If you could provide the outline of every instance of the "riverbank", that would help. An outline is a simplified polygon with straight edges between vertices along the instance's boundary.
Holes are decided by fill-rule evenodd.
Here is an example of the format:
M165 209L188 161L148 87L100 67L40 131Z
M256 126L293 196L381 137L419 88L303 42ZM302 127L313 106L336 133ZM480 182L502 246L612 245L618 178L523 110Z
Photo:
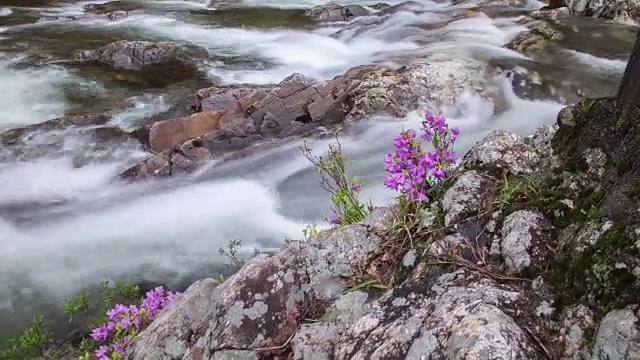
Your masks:
M441 109L462 132L456 150L462 155L494 128L532 135L540 125L553 123L562 104L569 104L584 96L607 96L616 88L635 35L633 27L565 16L557 10L537 12L532 4L462 3L451 4L407 3L347 8L351 16L341 6L310 9L314 4L269 4L269 20L258 9L239 5L213 11L202 4L166 2L116 2L98 6L87 3L34 3L32 8L4 2L0 19L2 62L7 105L0 110L4 132L0 136L0 234L3 281L0 289L2 333L13 333L42 309L62 309L62 299L102 280L123 278L182 289L193 280L219 273L226 260L215 253L233 239L242 239L241 253L249 255L255 247L268 251L280 249L284 238L297 238L306 224L321 223L331 203L317 185L313 167L298 153L300 135L312 136L311 145L321 152L331 140L321 137L336 124L344 127L344 153L354 161L348 169L364 181L363 194L379 206L389 205L393 193L384 189L381 157L390 150L392 138L401 128L420 124L423 109ZM147 181L120 181L118 173L136 174L130 178ZM608 38L607 42L584 42L585 37ZM61 312L55 311L56 322L67 321Z

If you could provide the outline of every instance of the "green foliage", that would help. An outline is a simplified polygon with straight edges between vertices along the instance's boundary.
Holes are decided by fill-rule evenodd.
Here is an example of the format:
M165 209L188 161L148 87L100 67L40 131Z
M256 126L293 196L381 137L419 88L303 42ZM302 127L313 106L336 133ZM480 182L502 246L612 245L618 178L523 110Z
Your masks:
M630 161L626 159L619 159L621 160L617 161L615 165L617 174L618 176L622 176L623 175L632 169L632 165Z
M117 303L133 303L139 300L141 293L137 284L127 281L120 280L112 284L108 281L101 282L97 293L92 293L85 291L65 299L64 309L71 321L74 316L93 316L88 325L91 326L96 323L104 322L105 312L111 308Z
M236 270L240 269L246 263L247 259L243 259L239 252L239 248L243 245L241 241L237 239L233 239L228 242L227 248L219 248L219 254L225 257L230 261L225 264L226 267L235 269ZM259 249L254 249L251 258L252 258L261 254L265 254L271 256L273 255L272 252L266 252Z
M64 310L66 314L70 316L70 321L74 315L86 313L89 309L90 303L90 297L88 292L84 291L74 296L71 296L65 299Z
M104 321L106 311L114 306L116 302L125 303L132 303L140 299L140 290L136 283L121 281L112 284L107 281L101 282L98 291L92 293L84 291L74 296L66 297L64 305L64 310L70 321L76 316L87 316L88 320L85 325L87 331L95 325ZM0 351L0 359L13 360L35 359L42 356L46 346L51 344L51 333L44 325L43 315L39 315L33 319L31 324L20 336L10 339L8 348ZM79 345L79 352L87 355L86 359L90 359L90 353L94 348L94 342L85 337Z
M138 285L129 281L120 280L112 284L108 281L101 282L97 293L92 293L85 291L65 299L64 309L66 314L70 317L70 322L75 316L89 317L85 324L88 331L97 325L107 321L106 312L113 307L116 303L131 304L137 303L140 300L141 292ZM96 343L88 338L84 338L81 342L78 350L82 354L81 359L91 359L91 353L96 349Z
M0 359L15 360L36 359L42 355L47 345L51 343L51 334L45 327L42 315L37 315L32 321L30 326L19 336L9 340L9 348L5 350L0 350Z
M359 194L362 184L358 181L357 177L350 178L346 172L346 167L347 163L343 155L341 145L337 135L338 129L335 133L335 143L329 145L327 157L313 155L312 151L308 146L307 142L303 141L301 148L302 153L315 167L321 178L321 186L325 191L329 192L332 204L332 214L326 219L331 223L337 225L353 224L363 221L372 208L371 201L368 205L360 201Z
M305 228L302 231L303 235L303 239L301 240L295 240L288 238L285 239L285 246L288 246L295 243L307 242L316 237L319 233L319 231L316 224L312 224L307 224Z
M512 203L524 200L535 199L540 195L540 181L536 175L523 175L519 177L509 177L505 175L503 178L502 185L498 193L494 202L501 210L505 207Z
M595 103L595 99L591 99L585 98L586 99L582 99L579 101L579 105L581 110L584 115L589 115Z
M238 250L241 245L241 241L237 239L233 239L228 242L226 249L222 248L219 249L219 254L229 259L229 263L226 264L227 267L233 267L238 269L244 265L245 261L241 259Z
M221 274L215 279L215 282L219 285L223 283L227 280L225 276Z
M319 231L317 227L317 224L313 223L315 224L308 224L302 232L303 232L304 239L308 241L309 240L316 237L319 233Z

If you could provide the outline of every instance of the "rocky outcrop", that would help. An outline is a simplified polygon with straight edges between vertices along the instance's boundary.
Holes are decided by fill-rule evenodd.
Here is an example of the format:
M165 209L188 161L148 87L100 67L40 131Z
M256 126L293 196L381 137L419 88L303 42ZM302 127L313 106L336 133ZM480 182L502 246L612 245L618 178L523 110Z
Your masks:
M610 20L631 24L637 24L640 19L640 2L633 0L607 0L603 1L587 0L566 0L566 5L572 13L585 16Z
M466 88L489 97L494 94L481 65L460 60L435 62L394 69L378 66L358 66L331 80L315 83L299 74L293 74L277 85L254 87L239 86L217 87L202 89L194 96L192 106L198 113L185 117L158 122L137 131L137 135L145 145L158 154L123 174L127 178L142 179L153 173L162 176L179 172L159 170L159 163L164 170L174 155L184 151L184 147L191 149L200 148L198 159L218 158L248 147L253 144L271 139L286 139L292 136L312 132L319 127L330 127L344 122L375 114L385 113L400 117L417 108L418 104L430 104L434 106L451 101Z
M172 42L160 42L130 41L121 40L109 44L97 50L89 51L85 51L77 55L79 59L86 61L94 61L117 69L134 70L140 70L153 65L166 64L177 60L178 53L176 44Z
M461 164L446 182L441 196L433 196L427 220L416 224L411 236L388 230L399 221L397 208L377 208L363 223L336 227L322 232L312 240L295 242L273 256L259 255L219 286L211 278L197 282L134 341L126 359L207 359L280 357L298 359L436 359L463 358L486 359L637 359L640 355L640 242L639 149L640 126L632 120L640 116L640 89L636 81L640 64L640 36L616 97L584 100L559 112L556 126L543 126L533 135L525 137L496 130L477 143L463 158ZM375 276L381 263L391 264L394 275L383 280ZM368 289L366 283L378 285Z
M322 316L329 302L347 285L341 281L357 274L359 267L365 266L368 258L381 250L382 239L379 234L393 221L393 213L388 209L381 208L373 212L363 224L346 227L323 233L315 240L307 244L294 244L274 256L258 256L232 278L217 287L213 280L202 280L192 285L182 301L169 309L161 319L154 322L147 333L143 333L127 358L210 358L233 354L235 349L240 350L268 346L285 342L296 333L300 324L305 318Z
M119 20L128 16L131 12L142 8L141 4L129 3L117 0L118 1L112 1L100 4L94 3L90 3L83 6L85 13L84 15L51 16L46 16L38 19L37 23L53 21L71 21L83 19L100 18L106 18L112 21Z
M266 356L291 357L295 359L452 358L459 356L482 359L574 359L579 353L594 360L606 355L621 359L633 359L640 343L636 335L638 303L631 298L618 309L603 307L590 309L586 298L575 298L567 304L561 278L556 278L554 269L564 260L554 251L558 235L586 205L577 197L573 206L564 205L576 193L545 187L542 182L558 179L548 169L555 127L543 127L534 136L524 137L502 132L492 134L480 142L468 153L440 205L446 230L438 232L439 221L426 224L419 233L431 235L419 240L431 245L415 262L398 262L398 272L408 273L388 290L351 290L355 280L373 273L369 268L379 259L391 256L386 230L395 219L395 211L387 208L377 208L364 223L339 227L324 232L309 242L296 243L271 256L260 256L252 260L224 283L218 285L211 279L198 281L188 289L184 298L169 308L135 342L126 359L221 359L230 357L256 359ZM527 187L520 181L541 175L537 188ZM512 197L503 202L506 191Z

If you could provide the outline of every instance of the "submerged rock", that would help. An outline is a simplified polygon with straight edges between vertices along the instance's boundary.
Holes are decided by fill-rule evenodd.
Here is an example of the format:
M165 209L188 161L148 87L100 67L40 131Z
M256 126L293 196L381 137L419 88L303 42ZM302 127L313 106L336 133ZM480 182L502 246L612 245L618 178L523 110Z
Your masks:
M98 14L106 14L116 12L127 12L138 9L142 8L142 5L134 2L130 2L122 1L116 0L118 1L111 1L103 3L90 3L83 6L83 9L87 12Z
M535 20L530 21L526 24L529 30L519 34L505 46L508 48L517 51L540 61L544 61L544 57L549 53L559 48L556 42L563 39L564 35L559 31L553 27L551 23L546 20Z
M323 22L336 21L348 21L358 17L366 16L372 13L371 11L359 5L348 5L344 6L331 3L326 5L319 5L305 11L305 15L314 20Z
M121 40L109 44L97 50L91 51L87 51L77 54L79 58L86 61L96 61L100 63L117 69L136 70L140 70L149 66L162 64L177 60L178 53L176 44L173 42L159 42L129 41Z
M20 128L12 129L0 134L0 161L28 161L43 157L59 157L65 155L73 156L75 166L83 166L92 161L108 160L121 151L129 151L139 147L138 142L125 131L119 128L106 124L112 119L110 114L90 114L64 117ZM75 146L69 146L72 142Z

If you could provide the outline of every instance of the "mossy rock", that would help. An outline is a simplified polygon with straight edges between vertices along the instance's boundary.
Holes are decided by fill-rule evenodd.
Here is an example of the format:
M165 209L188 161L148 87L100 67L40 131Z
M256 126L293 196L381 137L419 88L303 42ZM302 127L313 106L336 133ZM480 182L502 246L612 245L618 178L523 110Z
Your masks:
M147 66L142 70L134 70L116 69L94 62L78 63L72 64L79 71L97 79L106 84L118 85L133 90L144 90L156 88L163 88L184 81L200 78L204 78L207 76L199 70L194 65L181 62L176 60L161 64Z
M593 245L588 247L581 253L576 253L552 265L552 270L545 274L546 281L554 287L558 295L559 311L565 305L584 303L602 315L611 310L618 309L637 302L640 297L640 287L638 283L638 279L633 273L640 265L640 252L637 241L629 233L630 229L622 222L614 225L601 235Z

